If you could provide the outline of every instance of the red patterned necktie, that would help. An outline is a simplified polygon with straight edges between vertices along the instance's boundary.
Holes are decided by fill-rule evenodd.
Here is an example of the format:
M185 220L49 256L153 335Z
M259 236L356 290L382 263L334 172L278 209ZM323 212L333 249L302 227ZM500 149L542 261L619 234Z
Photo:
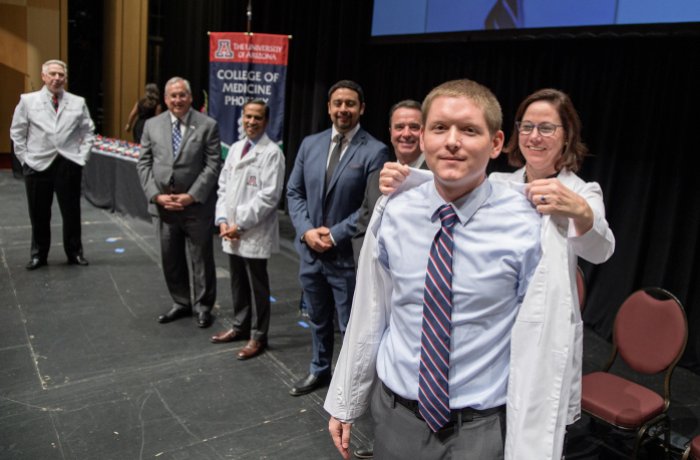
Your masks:
M449 393L449 371L452 305L452 257L454 244L453 235L453 227L458 220L456 213L450 204L444 204L438 210L442 228L437 232L430 250L430 256L426 273L425 287L424 291L418 400L419 404L419 412L433 432L436 432L450 420Z
M52 104L55 111L57 112L59 104L58 97L56 94L53 94L52 99Z
M245 157L245 156L249 151L251 147L251 145L250 141L246 141L241 154L241 158Z

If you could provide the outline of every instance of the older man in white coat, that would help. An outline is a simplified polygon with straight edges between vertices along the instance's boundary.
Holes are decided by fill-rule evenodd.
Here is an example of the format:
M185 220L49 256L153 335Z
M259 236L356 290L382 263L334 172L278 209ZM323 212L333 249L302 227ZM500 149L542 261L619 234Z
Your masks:
M264 133L269 119L269 107L261 100L252 100L243 106L243 125L247 138L232 145L219 179L218 198L216 208L216 222L219 227L223 249L229 256L232 296L234 315L232 328L210 337L213 343L228 343L236 340L249 339L244 348L238 352L237 359L245 360L260 354L266 346L270 319L270 291L266 260L279 249L279 234L277 208L283 189L285 165L282 150Z
M67 65L59 60L49 60L42 65L41 77L45 85L40 91L23 94L15 110L10 131L16 155L23 167L32 232L31 241L31 258L26 267L30 271L46 265L51 240L50 225L53 196L57 196L63 220L63 246L69 264L89 265L83 254L81 238L81 216L80 203L82 168L88 159L94 136L94 126L84 99L64 90L68 73Z

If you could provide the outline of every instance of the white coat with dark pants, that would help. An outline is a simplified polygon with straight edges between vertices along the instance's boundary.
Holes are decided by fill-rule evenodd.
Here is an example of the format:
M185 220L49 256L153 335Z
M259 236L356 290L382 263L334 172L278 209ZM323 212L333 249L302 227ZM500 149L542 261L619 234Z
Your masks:
M169 110L146 121L141 141L141 154L137 168L144 191L149 202L149 212L155 217L161 245L161 254L165 279L173 301L182 308L193 308L198 313L211 311L216 297L216 280L213 250L213 221L216 198L215 189L221 167L219 129L215 120L192 109L181 120L187 127L176 156L172 147L172 124ZM180 211L168 211L154 202L157 194L188 193L195 202ZM187 254L191 260L193 285L191 291Z
M82 256L80 200L82 169L89 157L94 137L94 126L84 99L65 91L60 95L57 111L52 104L52 93L44 87L38 91L22 95L14 113L10 133L16 155L23 167L30 219L32 226L31 257L46 260L50 246L50 223L53 194L57 196L63 220L63 238L64 250L69 259Z
M231 241L222 240L223 251L229 255L232 297L234 313L233 330L261 342L266 342L270 319L270 290L266 259L279 250L279 227L277 209L283 190L285 162L283 151L264 133L256 144L241 158L243 148L248 139L239 141L232 145L220 175L215 218L217 224L225 221L229 226L237 225L243 230L240 239Z

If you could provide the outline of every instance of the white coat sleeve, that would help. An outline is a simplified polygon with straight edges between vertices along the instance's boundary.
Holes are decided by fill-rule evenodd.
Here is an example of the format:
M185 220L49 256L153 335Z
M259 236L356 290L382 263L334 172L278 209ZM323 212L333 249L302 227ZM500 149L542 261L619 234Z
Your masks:
M29 125L28 115L24 98L20 98L20 101L16 107L13 116L10 131L10 136L14 146L14 152L21 164L26 163L24 159L27 151L27 136Z
M389 322L390 309L388 283L388 274L378 261L377 242L377 231L387 199L381 196L377 203L365 237L358 262L357 281L350 318L341 350L324 404L324 409L337 419L347 423L352 423L365 412L369 404L372 388L376 380L376 361L380 342Z
M579 187L574 191L583 197L591 208L594 215L593 227L589 231L582 235L576 237L573 222L570 222L568 240L570 246L576 255L587 261L595 264L599 264L608 260L613 254L615 247L615 238L611 230L605 217L605 209L601 187L595 182L588 182Z

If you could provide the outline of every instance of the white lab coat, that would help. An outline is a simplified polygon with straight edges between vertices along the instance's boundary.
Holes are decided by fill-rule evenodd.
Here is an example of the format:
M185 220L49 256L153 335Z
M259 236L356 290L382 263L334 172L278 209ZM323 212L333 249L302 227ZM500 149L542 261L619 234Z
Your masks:
M230 150L218 180L218 196L216 207L215 222L225 219L229 225L236 224L245 230L240 240L231 241L221 240L224 252L248 258L269 258L271 253L279 251L279 230L277 208L283 189L285 166L284 156L281 149L264 133L255 146L241 160L241 155L245 140L234 143Z
M84 166L88 160L94 139L94 125L83 97L64 91L60 100L58 111L54 110L51 101L51 94L45 85L41 90L20 95L20 103L16 106L10 130L10 136L14 144L14 151L19 161L38 171L46 170L58 154L79 165Z
M518 315L511 339L511 358L507 410L506 459L560 459L566 425L580 416L580 383L582 328L575 283L576 255L580 254L592 262L601 262L608 259L614 250L614 239L605 219L600 187L596 183L587 184L573 174L563 170L559 178L565 185L585 197L595 214L594 227L585 235L576 237L568 220L544 217L541 238L543 254ZM375 209L360 256L356 291L350 320L324 407L334 418L351 423L366 410L372 386L376 380L376 357L380 341L390 317L390 292L378 263L374 249L376 232L387 200L381 197ZM413 169L401 189L409 188L432 178L431 174ZM523 189L521 171L512 174L492 175L490 179L510 181L515 189ZM361 322L362 326L354 327L354 322Z
M615 240L606 220L602 192L599 185L594 182L586 183L569 170L562 170L556 177L561 183L585 199L594 213L593 227L584 235L577 236L571 219L544 216L541 232L542 257L530 284L512 331L511 340L511 359L507 405L507 433L505 451L505 459L537 458L557 460L561 458L566 425L573 423L581 417L581 379L583 328L576 286L577 257L581 257L593 263L603 263L614 253ZM492 173L490 179L510 182L517 189L524 181L524 167L513 173Z

